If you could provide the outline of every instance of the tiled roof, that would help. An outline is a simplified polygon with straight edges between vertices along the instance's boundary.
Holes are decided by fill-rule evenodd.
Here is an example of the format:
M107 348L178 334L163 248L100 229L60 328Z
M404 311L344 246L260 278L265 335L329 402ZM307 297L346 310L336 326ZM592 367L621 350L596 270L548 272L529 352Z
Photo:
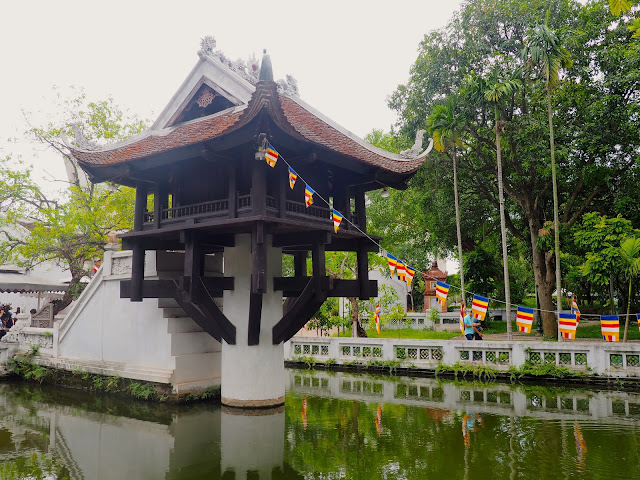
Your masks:
M273 82L259 85L246 107L235 107L216 114L162 130L150 130L138 139L133 139L96 151L86 151L71 147L72 154L81 163L88 167L92 166L121 164L209 140L219 137L248 123L261 111L265 108L274 119L277 123L311 143L345 156L367 165L401 175L415 172L425 159L408 160L373 147L325 117L301 101L278 93Z

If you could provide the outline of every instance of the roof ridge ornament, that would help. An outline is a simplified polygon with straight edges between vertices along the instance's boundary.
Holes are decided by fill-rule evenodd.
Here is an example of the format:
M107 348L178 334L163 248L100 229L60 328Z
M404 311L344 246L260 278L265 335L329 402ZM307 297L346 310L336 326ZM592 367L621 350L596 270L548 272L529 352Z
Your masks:
M286 95L294 95L299 96L298 84L296 79L290 74L286 74L285 79L281 79L277 80L277 89L278 93Z
M215 58L232 71L239 75L245 80L254 85L258 82L258 73L257 62L255 55L251 55L247 61L239 58L234 61L229 58L220 50L214 50L217 44L213 35L207 35L201 39L200 44L201 48L198 52L199 57L204 60L206 57Z
M78 124L79 123L72 123L71 126L73 130L74 136L75 141L79 148L86 151L97 151L102 150L102 146L86 138L83 134Z
M431 137L428 147L421 153L422 146L423 142L423 138L426 132L425 130L419 129L416 134L416 137L413 146L410 148L402 151L398 154L403 158L408 159L416 159L425 157L429 153L433 147L433 140Z
M273 82L274 80L273 75L273 71L270 57L267 53L266 48L263 51L263 56L260 70L259 81L268 81Z

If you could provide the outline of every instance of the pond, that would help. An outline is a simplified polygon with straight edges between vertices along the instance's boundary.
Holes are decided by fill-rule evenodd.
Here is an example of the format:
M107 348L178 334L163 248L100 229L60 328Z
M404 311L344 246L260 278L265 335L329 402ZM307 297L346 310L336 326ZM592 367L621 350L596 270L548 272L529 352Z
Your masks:
M361 479L608 478L636 478L640 469L640 394L629 392L496 384L450 382L419 378L362 376L318 371L287 370L286 407L272 411L241 412L207 404L181 406L159 405L21 383L0 383L0 479L38 478L45 479L213 479L236 480Z

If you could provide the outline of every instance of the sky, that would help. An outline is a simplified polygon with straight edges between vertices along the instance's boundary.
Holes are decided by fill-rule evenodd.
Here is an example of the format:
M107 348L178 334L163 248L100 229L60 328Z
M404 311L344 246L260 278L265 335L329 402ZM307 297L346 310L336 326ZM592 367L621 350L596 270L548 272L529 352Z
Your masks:
M120 107L143 118L155 120L197 62L201 39L208 34L215 37L217 46L227 57L247 59L253 54L259 59L264 48L271 57L275 79L291 74L297 79L301 98L331 119L362 138L374 128L389 130L396 118L385 101L398 85L407 82L422 37L430 31L445 26L460 4L459 0L360 1L352 0L313 2L280 0L264 1L183 0L178 2L136 0L100 2L68 0L3 1L0 8L0 155L20 154L27 163L33 163L38 179L66 178L62 160L51 153L20 143L7 143L5 139L21 137L26 128L22 111L31 113L39 120L56 118L54 86L67 95L71 86L83 88L90 100L99 101L111 96Z

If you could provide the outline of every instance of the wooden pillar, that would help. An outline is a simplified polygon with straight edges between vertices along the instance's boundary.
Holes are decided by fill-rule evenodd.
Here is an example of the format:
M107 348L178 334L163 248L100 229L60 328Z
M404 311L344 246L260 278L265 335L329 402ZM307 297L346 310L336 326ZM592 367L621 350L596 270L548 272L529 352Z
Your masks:
M338 183L334 188L333 203L333 208L341 213L348 222L344 222L340 225L340 229L345 229L346 231L349 227L349 221L351 221L350 208L350 200L347 194L346 188Z
M368 262L368 239L361 239L358 244L357 257L357 274L359 289L359 300L365 300L370 298L369 291Z
M252 178L251 199L252 211L253 215L258 215L262 216L266 214L266 170L267 166L264 161L254 161L252 169Z
M260 293L262 294L266 292L266 250L264 226L264 221L259 221L254 223L252 230L252 278L251 293Z
M288 174L280 174L279 176L280 180L279 185L279 192L278 215L279 218L286 218L286 210L287 192L290 187L289 186Z
M132 256L131 291L131 302L138 302L142 301L142 293L144 277L145 251L144 247L139 239L133 247ZM139 182L136 186L136 194L134 212L134 230L139 231L143 230L144 218L147 206L147 185Z
M361 230L366 233L366 217L365 196L364 191L356 192L355 199L355 211L358 218L358 225Z
M159 183L155 185L154 192L154 228L159 229L161 225L162 215L162 211L168 207L168 186L163 183Z
M228 214L229 218L237 218L237 172L236 165L232 163L228 165L228 189L229 187L228 196Z
M198 287L194 287L194 282L200 281L200 277L202 277L204 272L204 265L202 252L199 239L197 233L191 230L183 231L183 236L185 252L184 257L184 281L183 287L188 293L188 300L196 304L197 300L195 293Z
M308 251L303 251L301 252L296 252L294 255L294 277L307 277L307 263Z
M314 241L312 248L312 257L313 279L315 290L315 294L316 298L322 298L322 280L326 273L325 244L322 238Z

